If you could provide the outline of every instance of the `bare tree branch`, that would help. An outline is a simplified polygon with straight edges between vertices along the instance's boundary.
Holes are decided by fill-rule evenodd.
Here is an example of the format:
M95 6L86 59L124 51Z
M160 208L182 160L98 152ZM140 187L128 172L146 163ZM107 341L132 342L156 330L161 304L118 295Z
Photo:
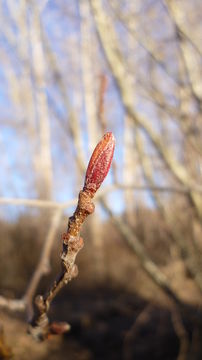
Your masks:
M53 333L62 333L70 329L69 324L59 323L50 323L47 315L51 302L60 290L62 288L73 278L77 276L78 272L77 266L75 264L75 260L78 253L83 248L83 240L80 236L81 227L87 216L93 213L94 207L92 200L96 192L100 187L110 168L114 152L115 140L112 133L106 133L96 147L89 162L87 170L83 189L79 194L77 207L72 217L69 218L68 227L67 232L62 236L63 242L63 249L61 257L61 264L62 268L61 272L47 293L43 296L37 296L35 300L36 309L32 320L29 327L29 332L38 340L43 340Z
M63 210L64 209L60 208L56 210L55 210L47 236L45 240L39 261L37 266L36 267L27 289L23 297L24 300L26 304L28 316L29 319L31 319L33 315L32 301L38 285L40 280L41 279L43 275L45 275L50 272L50 256L57 230L60 224L61 218L62 218Z
M26 305L25 301L22 299L9 299L3 296L0 296L0 307L3 308L16 312L14 311L25 311Z

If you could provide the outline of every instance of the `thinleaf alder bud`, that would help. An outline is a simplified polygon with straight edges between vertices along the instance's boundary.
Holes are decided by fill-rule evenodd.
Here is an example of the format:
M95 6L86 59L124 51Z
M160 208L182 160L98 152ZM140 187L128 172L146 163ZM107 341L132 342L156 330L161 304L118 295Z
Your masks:
M78 274L78 269L75 263L76 256L83 246L84 242L80 235L81 227L87 216L91 214L94 210L94 205L92 201L93 196L100 186L107 175L112 161L115 144L115 139L112 133L108 132L103 137L96 147L92 155L87 168L84 186L82 191L80 191L77 206L73 216L69 218L68 227L67 232L62 236L63 242L63 250L61 255L62 267L62 271L58 278L54 282L49 291L43 296L37 296L35 301L36 311L30 325L29 330L37 340L43 340L55 334L62 334L70 329L70 325L62 322L56 322L50 323L47 313L49 309L51 302L57 294L60 289Z
M85 181L83 191L87 191L93 196L98 189L101 185L107 175L111 165L115 146L115 140L114 136L111 132L107 132L102 138L95 148L89 162L88 167L86 173Z

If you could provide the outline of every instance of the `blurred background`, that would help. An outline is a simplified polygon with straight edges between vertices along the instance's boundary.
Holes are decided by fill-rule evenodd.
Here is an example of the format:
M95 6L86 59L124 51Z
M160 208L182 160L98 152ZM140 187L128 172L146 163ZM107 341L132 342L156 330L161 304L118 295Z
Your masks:
M12 355L17 359L51 359L90 359L159 359L202 360L202 300L202 68L202 4L200 0L107 0L35 0L0 0L0 244L0 358L8 358ZM72 330L66 335L38 344L26 333L26 314L35 294L43 293L60 269L61 237L74 210L79 190L83 187L85 170L94 147L106 131L112 131L116 138L116 147L112 169L95 198L96 211L85 223L82 234L86 244L76 259L80 274L56 298L50 309L50 315L53 319L71 322Z

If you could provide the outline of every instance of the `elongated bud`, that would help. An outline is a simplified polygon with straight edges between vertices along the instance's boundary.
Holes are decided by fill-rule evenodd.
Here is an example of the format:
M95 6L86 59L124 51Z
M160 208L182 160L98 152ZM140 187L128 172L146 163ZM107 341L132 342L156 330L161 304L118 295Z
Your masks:
M93 196L100 186L107 175L110 168L113 156L115 145L115 140L114 136L111 132L107 132L103 137L94 150L90 160L88 166L86 173L85 181L83 191L89 191Z

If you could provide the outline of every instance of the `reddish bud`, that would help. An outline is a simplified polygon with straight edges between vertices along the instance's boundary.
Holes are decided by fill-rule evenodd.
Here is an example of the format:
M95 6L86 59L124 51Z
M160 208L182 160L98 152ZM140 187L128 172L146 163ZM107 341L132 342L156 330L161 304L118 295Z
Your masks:
M50 324L50 336L51 334L58 335L62 334L70 330L70 325L68 323L62 322L54 322Z
M115 145L115 139L112 132L107 132L103 137L94 150L90 160L87 168L85 182L83 190L88 191L94 196L95 193L101 185L103 181L107 175L112 161Z

